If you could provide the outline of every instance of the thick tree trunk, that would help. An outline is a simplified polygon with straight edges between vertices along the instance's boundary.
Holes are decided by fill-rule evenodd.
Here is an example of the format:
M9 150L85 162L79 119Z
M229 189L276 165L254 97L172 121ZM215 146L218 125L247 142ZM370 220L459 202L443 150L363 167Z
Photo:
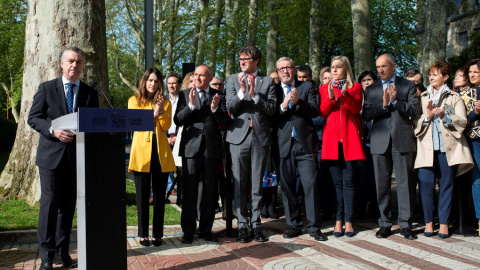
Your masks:
M309 52L309 65L312 70L312 77L314 81L318 84L319 78L319 74L321 67L321 55L322 47L320 35L321 33L321 1L319 0L311 0L310 23L310 29Z
M208 64L211 68L214 73L216 72L216 68L217 54L219 38L220 28L221 21L223 17L224 6L225 4L225 0L216 0L215 3L215 12L212 30L211 33L211 44L210 48Z
M248 40L247 41L247 45L251 45L255 46L256 45L257 35L257 23L256 23L258 8L258 0L250 0L249 9L249 17L247 31Z
M420 71L424 77L428 82L428 75L427 73L429 66L438 61L445 61L446 59L447 26L447 15L449 0L426 0L426 5L425 30L423 37L422 55L419 61L420 67Z
M276 8L277 4L277 0L271 0L268 4L268 12L269 10L268 19L268 29L267 38L266 61L267 75L277 70L276 69L276 62L278 59L278 31L279 19Z
M363 71L370 70L374 70L373 56L372 51L372 41L371 18L369 3L369 0L351 0L352 19L353 31L354 57L355 77L357 78Z
M235 16L238 12L239 6L238 0L225 0L225 16L227 28L227 40L225 72L225 77L228 78L228 76L235 73L235 68L236 64L235 57L236 52L235 48L236 44L236 37L237 29L235 25Z
M33 97L37 90L40 83L61 76L60 58L64 48L74 45L82 48L86 54L86 67L81 79L87 82L94 79L108 93L107 53L106 46L105 23L105 2L93 0L28 0L28 12L26 25L23 80L20 119L17 130L15 143L11 152L9 160L0 177L0 188L2 196L23 198L32 204L40 199L40 189L38 172L35 163L39 134L28 126L27 119Z

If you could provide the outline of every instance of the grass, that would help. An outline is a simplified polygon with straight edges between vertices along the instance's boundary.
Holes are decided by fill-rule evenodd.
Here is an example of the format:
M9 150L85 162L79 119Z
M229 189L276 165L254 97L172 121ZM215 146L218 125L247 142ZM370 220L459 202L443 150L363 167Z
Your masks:
M0 231L16 230L33 229L37 228L39 208L39 203L33 206L29 206L24 200L16 199L2 199L0 202ZM137 226L137 212L135 194L135 185L127 179L126 182L126 197L127 205L126 209L127 221L128 226ZM166 204L165 209L165 218L164 225L173 225L180 224L180 212L172 206ZM150 225L152 222L153 212L153 208L151 205L150 214ZM76 227L76 212L73 222L73 227Z

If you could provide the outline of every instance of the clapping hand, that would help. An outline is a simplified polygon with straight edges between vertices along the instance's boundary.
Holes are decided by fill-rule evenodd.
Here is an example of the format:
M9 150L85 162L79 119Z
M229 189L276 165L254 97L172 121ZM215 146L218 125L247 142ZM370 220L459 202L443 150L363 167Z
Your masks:
M160 95L157 99L156 103L155 112L154 110L154 115L158 115L161 114L162 111L164 111L165 98L164 97Z
M341 92L341 93L343 97L347 91L348 85L348 80L343 86Z
M397 92L396 90L396 86L392 84L389 84L388 90L389 92L391 102L395 102L396 100L396 96Z
M444 116L444 107L435 107L433 110L433 114L439 118L442 119Z
M244 78L244 74L245 73L241 72L238 74L238 78L241 88L241 92L242 90L243 94L246 94L247 87L246 82Z
M427 117L429 120L433 118L434 112L433 113L434 107L436 105L434 105L432 100L429 100L427 104L426 109Z
M218 93L216 94L215 95L212 99L211 108L213 110L215 110L216 109L219 103L220 98L219 97Z
M388 88L385 88L383 98L383 106L385 109L388 105L390 100L390 96Z
M254 98L256 95L254 89L255 91L254 84L255 84L254 79L253 79L249 76L248 78L247 76L248 84L248 90L251 98Z
M477 100L475 103L475 112L476 114L480 114L480 100Z
M335 97L334 89L333 82L334 81L329 81L331 82L328 85L328 91L329 97L332 101Z
M197 89L193 88L190 90L189 97L189 103L193 106L197 105L196 104L196 90Z

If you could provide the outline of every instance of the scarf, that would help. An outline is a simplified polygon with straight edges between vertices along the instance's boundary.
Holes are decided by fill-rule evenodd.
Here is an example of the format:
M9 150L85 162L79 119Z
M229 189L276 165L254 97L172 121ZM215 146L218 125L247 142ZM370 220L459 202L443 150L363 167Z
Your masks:
M341 80L333 81L333 83L334 87L340 90L342 90L343 87L346 82L347 84L347 79L345 79Z
M429 99L432 100L433 103L435 107L439 107L440 105L441 100L440 100L444 93L450 92L451 91L445 83L440 90L439 90L435 93L433 88L430 84L427 88L427 90L429 95Z

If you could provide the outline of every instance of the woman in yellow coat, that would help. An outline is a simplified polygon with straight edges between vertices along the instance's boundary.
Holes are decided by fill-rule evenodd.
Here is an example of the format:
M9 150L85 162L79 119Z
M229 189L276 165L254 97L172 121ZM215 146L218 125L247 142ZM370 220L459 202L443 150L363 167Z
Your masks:
M137 210L138 218L138 234L140 238L140 244L144 246L150 246L149 233L149 205L150 189L152 188L154 195L153 226L152 244L159 247L162 243L164 215L165 207L165 192L168 180L168 173L176 170L172 153L166 137L166 130L168 130L171 124L171 119L172 109L170 101L163 96L164 88L163 77L160 71L154 68L148 68L144 74L137 92L128 100L128 109L135 109L152 110L154 117L154 131L144 131L134 132L131 149L129 166L128 171L134 173L134 178L136 189Z

